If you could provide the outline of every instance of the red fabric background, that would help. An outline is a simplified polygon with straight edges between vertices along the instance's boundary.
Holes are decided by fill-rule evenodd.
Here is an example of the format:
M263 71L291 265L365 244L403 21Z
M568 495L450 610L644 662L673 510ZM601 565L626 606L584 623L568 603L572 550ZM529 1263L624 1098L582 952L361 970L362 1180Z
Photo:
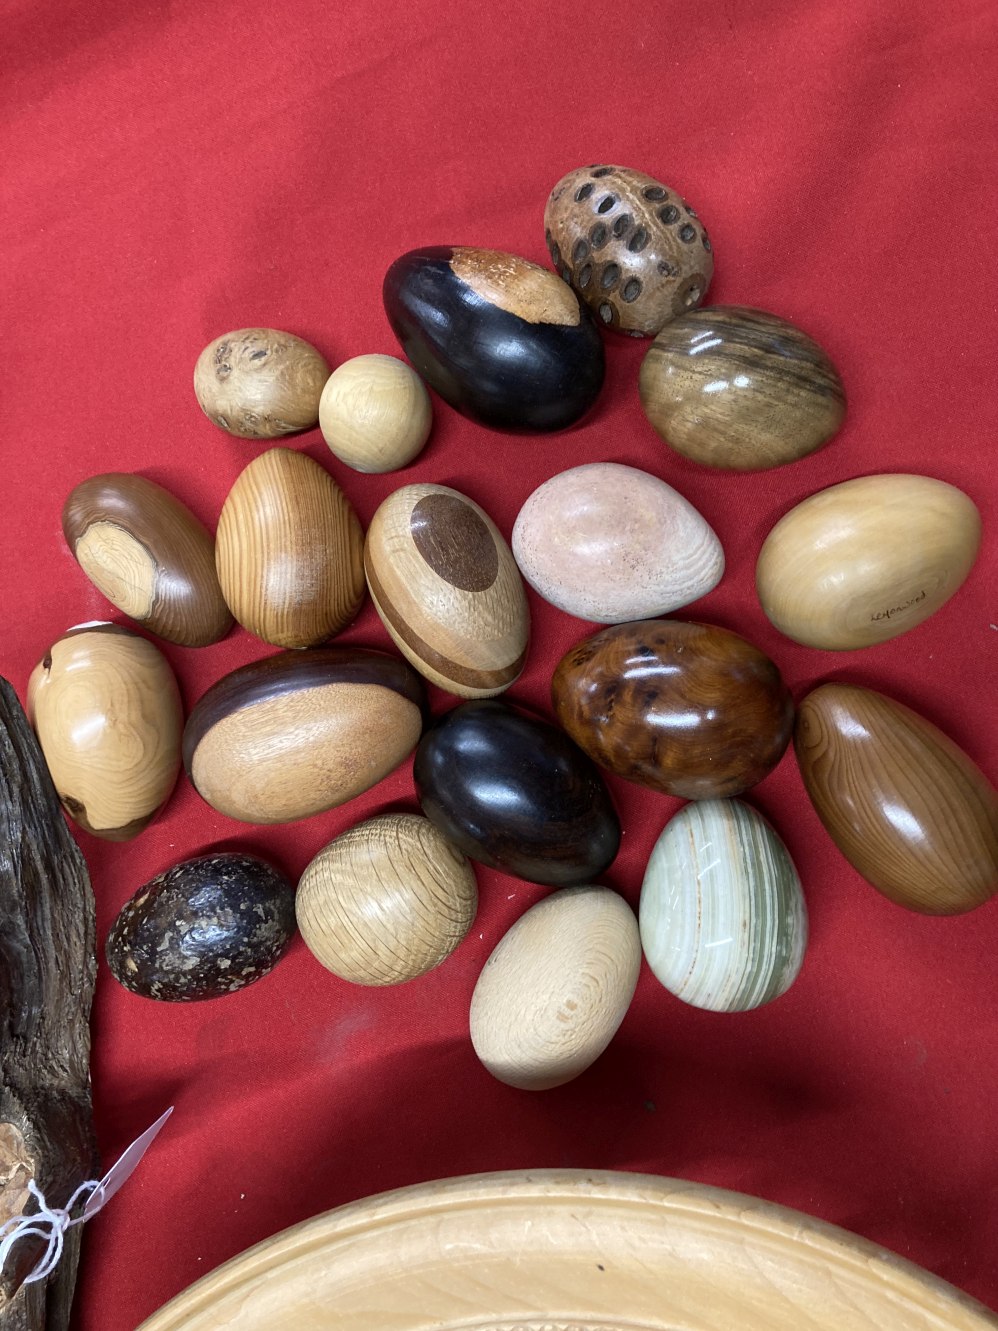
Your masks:
M797 697L821 679L842 678L877 687L923 712L996 776L996 511L995 86L998 28L993 0L801 0L642 0L603 9L515 0L488 9L448 0L369 4L8 0L4 20L3 382L2 669L23 695L31 667L67 626L111 613L64 547L59 512L69 488L94 472L135 469L173 490L209 525L256 446L221 434L197 409L190 380L197 353L216 334L255 323L289 329L314 342L333 363L367 351L397 352L380 301L381 276L395 256L420 244L466 243L511 250L545 264L542 212L550 186L570 168L599 160L638 167L682 191L702 215L717 253L711 301L758 305L800 322L837 361L850 398L846 427L824 452L778 471L743 477L697 468L661 446L637 405L636 378L645 347L621 338L608 344L607 387L593 414L574 431L544 439L500 436L475 427L438 401L431 444L406 473L364 478L337 463L316 431L294 441L340 480L364 521L397 485L426 478L466 490L509 533L521 503L540 481L575 462L615 459L659 473L699 507L723 540L729 567L721 586L685 614L736 629L776 657ZM749 798L778 827L799 864L811 913L811 946L798 984L772 1007L738 1017L700 1013L671 998L644 969L633 1008L604 1059L571 1086L535 1096L501 1087L478 1065L467 1039L467 1006L478 971L502 932L543 890L480 869L481 912L469 939L439 971L394 991L353 988L322 971L299 942L271 977L239 995L191 1007L154 1004L123 992L101 964L93 1026L93 1076L99 1139L108 1163L170 1103L177 1112L138 1174L88 1230L78 1298L78 1331L128 1331L174 1293L235 1253L292 1223L365 1194L450 1174L549 1165L640 1170L724 1185L803 1209L882 1243L998 1307L996 905L955 920L920 918L886 902L856 876L823 834L790 755ZM985 517L985 549L963 590L932 621L882 647L840 656L794 646L767 624L753 592L754 559L766 531L799 498L841 479L877 471L921 471L965 488ZM155 872L210 845L243 846L269 856L294 877L334 834L385 806L414 808L410 764L352 805L286 828L247 828L210 811L183 779L162 817L134 843L113 846L78 833L93 876L101 943L121 904ZM607 881L635 903L647 854L677 802L610 779L627 833ZM533 653L511 696L547 709L550 674L563 651L589 629L532 597ZM271 651L240 629L208 650L167 648L188 707L224 672ZM343 641L388 646L369 602Z

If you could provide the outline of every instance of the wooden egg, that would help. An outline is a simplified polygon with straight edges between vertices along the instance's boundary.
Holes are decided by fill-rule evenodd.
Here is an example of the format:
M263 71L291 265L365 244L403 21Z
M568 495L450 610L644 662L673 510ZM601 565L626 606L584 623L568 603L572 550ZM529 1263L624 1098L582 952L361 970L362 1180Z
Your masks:
M397 813L372 817L334 839L309 863L300 882L295 903L299 927L309 949L324 967L344 980L363 985L393 985L421 976L443 962L465 937L476 915L478 898L474 872L464 856L423 816Z
M268 328L239 329L215 339L202 351L194 370L194 390L201 409L216 425L235 436L252 439L272 439L313 428L318 422L320 397L331 368L314 346L292 334Z
M406 253L391 266L384 281L384 305L391 325L414 368L449 404L478 423L496 429L531 432L556 431L574 424L596 402L604 377L604 349L595 323L571 290L552 273L516 255L467 247L434 247Z
M756 571L757 592L766 615L785 635L805 645L831 650L856 649L892 639L923 622L951 598L966 579L974 563L980 543L981 523L977 508L962 491L942 481L919 475L888 474L859 477L820 491L796 506L775 525L761 548Z
M556 269L605 326L635 336L653 336L671 319L699 305L708 290L714 268L711 242L696 213L678 194L642 172L621 166L601 165L575 169L560 180L550 194L544 216L546 242Z
M377 354L357 356L341 364L332 374L324 387L319 406L319 425L328 446L340 461L362 473L383 473L403 468L418 455L426 443L432 425L432 410L428 393L422 381L412 368L395 357Z
M737 1012L756 1008L782 995L797 977L803 963L808 931L807 910L797 871L781 839L758 813L738 800L704 800L684 806L666 826L652 851L641 889L639 919L643 951L656 978L671 993L692 1006L716 1012Z
M426 696L421 679L401 659L357 647L331 647L303 653L287 652L246 665L223 677L203 695L190 714L183 736L184 765L193 784L207 803L222 813L245 822L264 824L291 822L330 809L369 789L403 762L420 738Z
M257 457L241 472L226 498L219 520L216 541L217 572L225 599L238 622L266 643L289 648L304 648L322 643L348 625L356 616L364 598L363 531L351 504L334 480L320 465L304 454L278 446Z
M288 880L263 860L244 853L214 852L183 861L147 882L122 909L109 934L104 951L112 974L126 989L154 1000L184 1002L218 997L241 989L268 974L287 950L295 929L294 889Z
M695 461L720 468L748 471L780 466L815 452L838 432L845 414L845 395L839 375L823 349L791 322L758 310L729 306L713 306L682 315L663 327L644 358L639 377L639 393L646 416L660 437L675 451Z
M67 543L84 572L102 594L121 611L161 638L186 646L203 646L217 641L230 630L233 620L221 592L216 572L214 539L188 508L163 488L140 475L113 473L91 477L73 488L63 508L62 525Z
M801 702L795 734L796 755L807 792L831 838L857 871L889 899L914 911L936 915L963 913L980 905L998 892L998 794L978 767L944 733L914 711L874 690L831 682L817 687Z
M522 1089L541 1090L559 1086L577 1077L603 1053L622 1023L634 994L640 969L641 947L635 914L619 895L601 886L578 886L550 896L530 908L503 937L487 961L474 990L470 1012L470 1033L475 1052L488 1071L502 1083Z
M421 807L442 833L472 859L530 881L558 886L588 882L600 875L615 858L621 837L619 823L608 792L596 768L562 730L522 714L499 700L476 700L457 707L434 723L420 742L414 763L414 778Z
M778 762L790 741L794 704L775 664L758 649L738 635L717 627L674 620L647 620L603 629L568 651L556 669L551 690L558 722L593 760L619 776L685 800L733 796L762 780Z
M449 692L467 698L492 696L511 686L524 666L529 636L529 613L522 581L509 547L488 515L471 499L445 486L423 483L399 488L382 503L372 518L364 551L364 566L371 595L379 616L401 652L428 679Z
M152 643L122 627L104 622L73 628L56 641L32 673L28 688L28 710L59 797L73 821L95 836L112 841L128 840L140 833L167 801L179 776L182 709L177 682L166 659Z
M523 575L539 594L563 611L583 619L604 623L617 623L666 613L706 595L719 581L724 571L724 554L715 533L694 507L674 489L650 473L614 463L593 463L560 472L533 492L520 510L512 534L512 551Z

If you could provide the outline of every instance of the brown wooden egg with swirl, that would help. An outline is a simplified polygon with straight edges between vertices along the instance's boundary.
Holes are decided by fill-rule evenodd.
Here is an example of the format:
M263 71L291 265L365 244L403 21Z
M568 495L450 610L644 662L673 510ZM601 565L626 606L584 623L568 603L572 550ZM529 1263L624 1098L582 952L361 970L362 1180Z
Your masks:
M247 439L272 439L313 428L318 423L320 395L330 374L330 365L310 343L292 334L269 328L243 328L220 336L201 352L194 370L194 389L199 405L211 421L230 434Z

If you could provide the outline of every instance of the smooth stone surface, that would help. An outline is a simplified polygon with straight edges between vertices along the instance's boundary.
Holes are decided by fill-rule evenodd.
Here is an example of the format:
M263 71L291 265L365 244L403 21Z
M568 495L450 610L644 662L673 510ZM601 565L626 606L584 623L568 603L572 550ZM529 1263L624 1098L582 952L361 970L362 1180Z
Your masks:
M337 837L315 856L303 873L295 900L300 931L309 950L324 967L346 981L366 985L391 985L417 978L442 963L465 937L476 915L478 899L473 867L427 818L409 813L391 813L370 818Z
M561 886L584 883L598 877L612 862L619 846L620 826L608 792L595 766L560 729L527 716L498 700L468 702L443 715L426 733L417 750L414 766L415 785L422 810L444 835L475 861L533 882Z
M659 478L638 469L614 463L592 463L558 473L535 490L521 508L512 533L512 552L525 578L541 596L560 609L580 618L601 623L617 623L667 613L707 594L720 580L724 571L724 553L712 528L685 498Z
M541 1090L559 1086L577 1077L603 1053L622 1023L634 995L640 969L641 947L636 919L628 903L605 887L589 885L564 890L532 906L506 933L487 960L472 994L469 1029L474 1050L486 1068L501 1082L522 1089Z
M808 931L807 910L797 871L780 837L756 811L737 800L706 800L687 805L668 823L654 846L643 880L639 909L640 933L645 957L659 982L674 995L695 1007L718 1012L746 1011L763 1005L782 995L795 980L803 963Z
M108 936L105 952L111 972L124 987L137 994L162 1001L184 1002L218 997L241 989L268 974L287 950L295 929L294 890L290 882L270 865L254 855L218 851L178 863L146 883L122 909Z
M845 415L845 394L838 372L822 348L794 324L767 312L735 306L712 306L680 316L663 328L646 355L639 376L639 394L646 415L659 436L679 454L714 467L752 471L783 465L814 452L837 434Z
M761 781L779 761L791 738L793 702L775 664L765 654L738 635L717 627L675 620L649 620L609 627L585 639L564 655L554 674L552 693L557 719L589 757L617 775L671 795L691 800L733 796Z
M244 822L270 824L302 819L339 805L369 789L403 762L420 737L426 703L423 683L404 661L386 654L357 647L331 647L303 653L288 652L248 664L223 677L202 696L190 714L183 736L183 758L188 775L203 799L218 811Z
M319 425L324 438L333 454L345 464L363 473L383 473L404 467L418 455L427 441L432 423L432 408L426 387L412 368L395 357L378 354L369 354L351 358L333 371L323 390L319 406Z
M828 683L812 691L801 703L795 733L796 755L807 792L831 838L857 871L884 895L906 908L928 914L957 914L977 907L998 892L998 793L966 753L924 717L878 692L848 684Z
M564 429L579 420L597 399L604 378L604 350L596 324L569 288L552 273L516 255L467 247L435 247L407 252L390 266L384 282L384 302L389 321L413 367L446 402L480 424L500 430L542 432Z
M249 328L232 331L213 340L200 354L194 370L194 392L204 413L219 427L237 437L252 439L272 439L313 428L318 421L320 396L331 371L329 364L311 344L293 334L269 328Z
M364 569L375 608L396 645L418 671L441 688L465 698L492 696L511 686L525 663L529 634L529 613L521 576L508 546L490 517L470 498L445 486L423 483L401 487L380 504L371 521L364 551Z
M851 650L887 641L922 623L949 600L965 581L976 559L981 539L981 516L971 499L957 488L942 481L920 475L886 474L860 477L822 490L799 503L774 526L761 547L756 570L757 591L764 611L775 626L798 643L829 650Z
M72 489L63 507L62 526L67 543L87 577L114 606L158 636L185 646L204 646L223 638L234 622L224 600L216 572L214 538L185 505L160 486L140 475L110 472L87 479Z
M544 211L545 238L554 266L603 325L634 336L653 336L671 319L700 304L710 284L714 266L711 242L695 211L677 193L646 174L627 167L602 165L579 168L567 174L554 186Z

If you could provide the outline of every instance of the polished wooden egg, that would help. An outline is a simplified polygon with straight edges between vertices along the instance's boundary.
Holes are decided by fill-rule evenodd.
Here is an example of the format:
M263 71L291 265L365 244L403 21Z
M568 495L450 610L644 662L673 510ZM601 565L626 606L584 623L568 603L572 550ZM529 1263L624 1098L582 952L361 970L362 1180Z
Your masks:
M313 428L318 422L320 397L331 367L311 344L290 333L267 328L246 328L227 333L212 341L200 354L194 370L194 389L200 407L215 424L232 435L252 439L271 439Z
M404 467L418 455L426 443L432 424L432 410L428 392L423 382L411 367L395 357L378 354L356 356L338 366L326 383L319 403L319 425L324 438L333 454L343 463L362 473L384 473Z

